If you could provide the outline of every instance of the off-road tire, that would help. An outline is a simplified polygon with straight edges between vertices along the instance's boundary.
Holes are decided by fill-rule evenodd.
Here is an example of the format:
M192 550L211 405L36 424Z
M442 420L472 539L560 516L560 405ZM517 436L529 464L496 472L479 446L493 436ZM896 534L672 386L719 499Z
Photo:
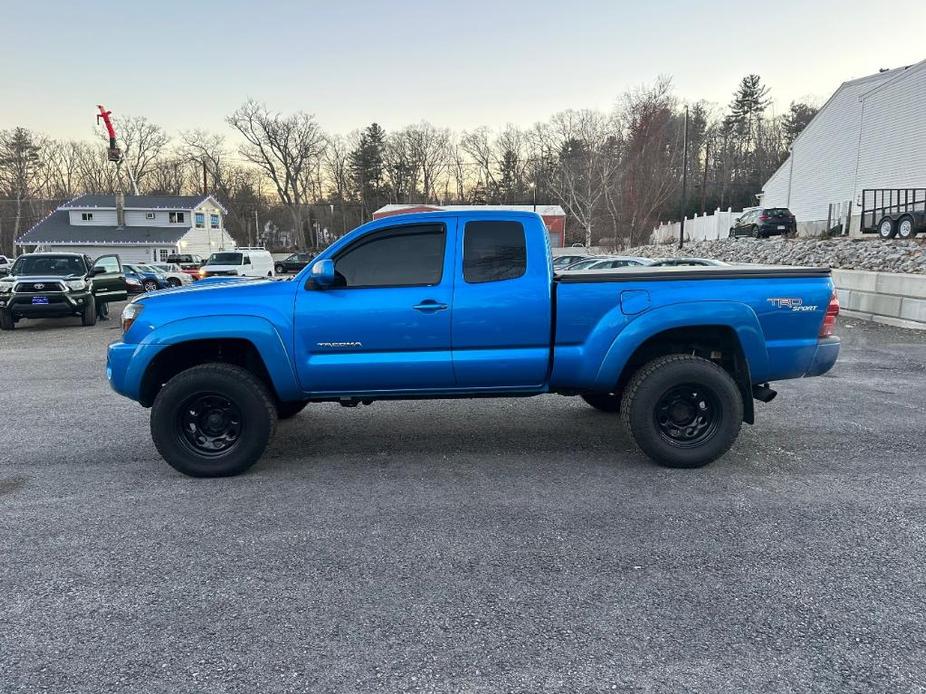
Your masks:
M92 294L89 298L87 303L84 307L81 314L81 322L83 326L92 326L96 324L97 320L97 312L95 299Z
M155 446L166 462L179 471L193 477L218 477L238 475L249 469L263 454L275 430L277 415L274 399L263 382L252 373L240 367L222 363L207 363L182 371L167 382L156 396L151 410L150 429ZM221 455L209 457L197 453L184 443L180 419L180 409L188 399L202 393L214 393L233 402L241 413L241 431L236 445Z
M15 330L15 322L11 313L7 310L0 310L0 330Z
M580 396L589 405L600 411L608 413L616 413L620 412L621 402L621 395L618 393L588 393Z
M737 438L743 419L742 395L734 379L722 368L709 360L686 354L675 354L657 358L642 366L631 378L624 391L621 407L621 421L636 444L651 459L664 466L676 468L696 468L706 465L726 453ZM710 392L715 402L717 425L712 434L697 446L685 447L669 440L668 436L662 433L657 422L657 405L673 388L689 384Z
M308 403L307 401L281 401L277 403L277 416L279 420L284 420L289 419L297 415L305 408Z

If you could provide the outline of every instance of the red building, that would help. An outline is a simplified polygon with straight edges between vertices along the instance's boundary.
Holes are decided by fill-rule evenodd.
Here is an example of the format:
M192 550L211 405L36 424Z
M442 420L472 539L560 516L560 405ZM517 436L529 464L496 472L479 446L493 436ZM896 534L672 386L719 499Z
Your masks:
M404 204L388 204L375 211L372 215L374 219L395 215L415 212L444 211L493 210L520 211L535 211L542 217L549 236L551 247L558 248L565 246L565 225L566 215L562 207L555 205L536 205L536 211L533 205L448 205Z

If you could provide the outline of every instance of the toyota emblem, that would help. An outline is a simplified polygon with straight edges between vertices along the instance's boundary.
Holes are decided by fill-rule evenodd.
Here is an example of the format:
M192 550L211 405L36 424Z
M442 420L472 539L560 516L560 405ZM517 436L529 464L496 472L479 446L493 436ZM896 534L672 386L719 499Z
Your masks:
M45 288L45 285L42 283L38 283L34 285L34 288L38 290L41 290Z

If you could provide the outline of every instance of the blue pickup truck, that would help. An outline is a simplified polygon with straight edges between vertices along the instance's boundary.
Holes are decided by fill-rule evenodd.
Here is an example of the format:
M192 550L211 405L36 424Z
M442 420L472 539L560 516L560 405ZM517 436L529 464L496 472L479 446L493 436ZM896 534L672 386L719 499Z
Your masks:
M377 220L357 228L329 247L298 275L288 279L218 280L141 296L126 306L122 316L123 338L108 348L107 375L115 391L151 409L150 426L155 446L168 463L187 475L208 477L240 474L261 457L279 420L292 417L313 401L355 406L383 399L515 397L552 393L581 397L591 406L619 417L640 449L657 462L671 467L700 467L724 454L737 438L742 422L754 423L754 400L769 402L775 394L769 382L823 374L835 364L840 340L832 335L838 309L829 269L755 266L625 268L554 273L543 219L529 212L470 211L408 214Z

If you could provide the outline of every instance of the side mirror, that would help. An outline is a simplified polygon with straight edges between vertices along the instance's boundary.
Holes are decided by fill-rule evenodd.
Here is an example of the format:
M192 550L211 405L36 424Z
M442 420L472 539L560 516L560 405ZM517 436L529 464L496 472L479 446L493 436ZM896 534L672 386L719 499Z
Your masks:
M89 277L93 277L102 274L106 272L105 268L101 266L93 266L88 274Z
M740 223L742 221L742 217L738 217L734 219L735 224L736 223Z
M323 288L333 285L335 280L335 270L334 261L330 259L324 259L316 262L312 265L310 272L310 278L316 287Z

